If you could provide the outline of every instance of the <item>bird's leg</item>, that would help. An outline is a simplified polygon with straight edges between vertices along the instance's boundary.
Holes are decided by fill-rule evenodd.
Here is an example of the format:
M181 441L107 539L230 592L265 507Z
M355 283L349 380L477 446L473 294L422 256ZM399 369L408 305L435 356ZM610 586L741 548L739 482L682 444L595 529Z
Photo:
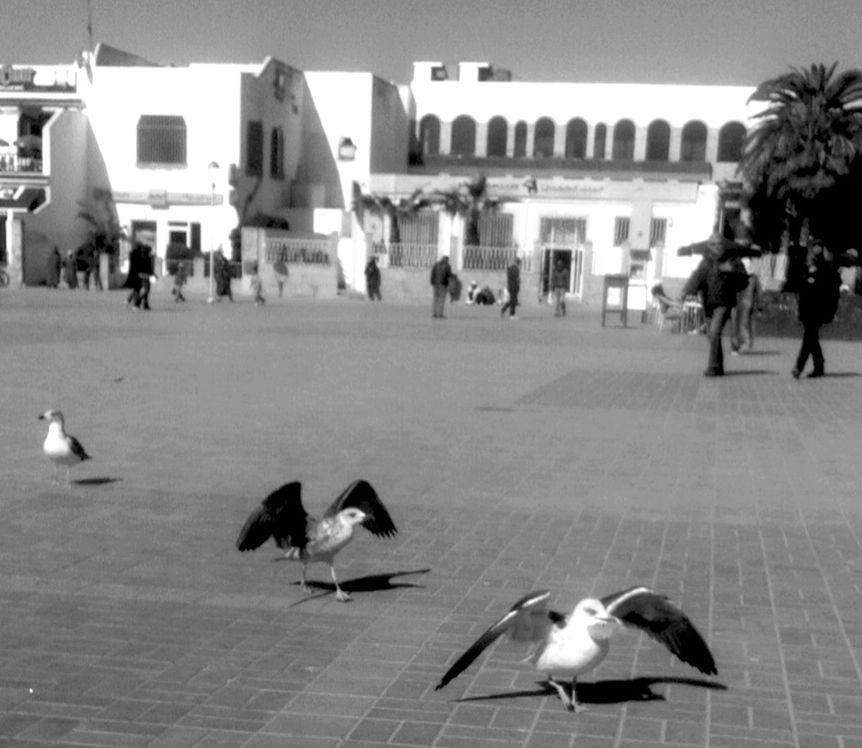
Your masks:
M338 583L336 576L334 565L330 565L331 576L336 588L336 601L347 602L351 600L350 596L341 589Z
M571 700L573 709L576 713L579 712L586 711L587 707L583 705L578 701L577 692L577 678L573 676L571 683Z
M568 711L575 711L575 707L573 699L568 694L564 685L556 681L553 677L549 677L547 681L548 685L555 689L560 699Z
M307 583L306 577L307 569L307 563L302 564L301 578L299 583L302 590L307 593L311 592L311 590Z

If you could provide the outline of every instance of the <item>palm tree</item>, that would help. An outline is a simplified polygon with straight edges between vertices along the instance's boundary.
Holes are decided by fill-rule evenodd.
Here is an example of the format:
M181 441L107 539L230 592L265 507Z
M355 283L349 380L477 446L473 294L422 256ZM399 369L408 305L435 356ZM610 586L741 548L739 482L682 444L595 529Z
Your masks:
M488 196L486 176L480 175L449 190L438 190L433 193L432 200L438 203L451 216L461 216L465 221L464 246L479 246L481 242L479 234L480 215L487 210L492 210L497 207L497 201Z
M79 201L79 211L76 216L90 225L90 236L89 243L99 251L109 254L111 266L115 263L121 240L127 238L125 231L119 224L115 203L109 191L97 191L92 200Z
M862 149L862 71L855 69L836 74L837 62L829 66L815 64L806 69L791 68L791 72L766 81L758 87L749 100L767 102L766 108L754 117L755 125L747 135L739 170L746 182L755 228L755 240L767 247L777 247L783 232L791 248L799 246L806 230L815 231L829 242L830 235L837 236L829 207L859 183L852 175L860 162L857 157ZM799 257L790 256L789 275Z

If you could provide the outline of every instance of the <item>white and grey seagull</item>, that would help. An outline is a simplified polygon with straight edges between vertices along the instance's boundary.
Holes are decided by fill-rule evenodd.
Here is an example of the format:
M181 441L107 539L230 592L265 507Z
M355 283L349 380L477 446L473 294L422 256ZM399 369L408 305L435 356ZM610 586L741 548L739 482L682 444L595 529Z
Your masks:
M55 464L55 482L56 480L56 470L61 465L66 466L66 478L68 483L70 478L69 473L70 467L83 461L91 459L81 444L74 436L68 435L65 431L63 414L60 410L51 409L38 416L39 420L49 420L48 432L43 444L43 453Z
M249 517L239 534L236 544L239 551L256 550L271 537L287 558L301 561L303 566L300 584L304 591L309 591L306 579L307 565L313 562L329 563L331 575L336 591L336 600L344 602L351 598L339 587L334 566L334 556L352 540L357 525L361 525L378 537L390 537L396 535L397 530L389 514L372 486L366 480L357 480L350 484L329 506L319 521L305 511L301 501L301 482L293 482L286 484L268 496Z
M578 677L599 665L608 654L611 637L625 626L640 629L667 647L676 657L707 675L717 674L714 658L701 635L683 611L663 595L643 586L636 586L599 599L587 598L579 601L569 618L548 608L550 592L538 591L523 597L501 618L483 633L450 668L434 688L440 690L467 668L480 654L503 634L508 633L515 642L532 642L533 648L525 660L547 676L547 683L555 689L568 711L577 711L580 705L577 699L576 686ZM570 694L558 679L570 680Z

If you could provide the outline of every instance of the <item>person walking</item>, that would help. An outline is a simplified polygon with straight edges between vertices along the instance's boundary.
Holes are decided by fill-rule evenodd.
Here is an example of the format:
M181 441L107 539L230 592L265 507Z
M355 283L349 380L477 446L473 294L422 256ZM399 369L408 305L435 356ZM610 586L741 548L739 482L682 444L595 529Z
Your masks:
M224 295L232 302L233 301L231 283L232 277L230 263L225 257L221 248L216 251L215 262L215 278L217 294L217 299L219 302Z
M139 281L137 296L135 303L135 308L140 308L146 310L150 310L149 297L151 286L151 280L154 275L154 258L152 252L152 248L148 245L144 244L141 248L140 262L138 271Z
M444 319L444 307L452 272L448 256L444 254L432 267L430 277L430 281L433 291L432 318Z
M139 297L141 288L140 275L143 258L143 245L137 241L129 252L128 261L128 270L124 286L130 290L125 303L132 308L139 308Z
M279 297L283 297L283 291L289 276L289 271L286 262L279 260L273 264L273 269L278 289L278 293Z
M570 277L569 270L562 258L557 258L551 273L550 282L555 309L554 314L555 317L566 316L566 311L565 296L569 289L570 283Z
M762 289L759 277L756 273L750 272L750 260L745 259L743 263L748 274L748 281L745 288L738 293L736 305L732 314L732 320L731 349L734 354L752 350L754 342L754 312L760 306Z
M707 252L682 289L680 301L686 296L696 294L701 296L705 316L707 320L707 335L709 343L709 350L707 367L703 372L706 377L724 376L724 354L722 344L723 331L737 302L737 295L748 282L744 267L740 260L726 255L720 235L713 235L710 240Z
M251 273L249 279L250 289L253 294L253 301L255 306L261 306L265 304L265 299L262 292L262 280L259 274L259 268L257 263L254 263L251 268Z
M795 379L799 379L809 357L812 359L813 369L807 376L812 379L824 376L825 370L825 362L819 338L820 328L823 324L828 324L834 319L840 295L840 276L833 255L817 237L809 237L808 252L805 271L802 277L798 293L798 318L804 327L801 344L792 374Z
M101 291L103 290L103 286L100 273L101 255L101 250L98 244L92 244L91 249L88 259L89 261L89 273L93 283L93 289Z
M517 256L507 268L507 288L509 297L502 307L500 313L502 318L508 308L510 320L518 320L516 311L518 304L518 297L520 289L520 272L521 258Z
M368 298L373 301L376 297L377 301L382 301L380 288L381 284L381 275L379 267L377 264L376 257L372 255L368 260L364 272L366 279L366 286Z

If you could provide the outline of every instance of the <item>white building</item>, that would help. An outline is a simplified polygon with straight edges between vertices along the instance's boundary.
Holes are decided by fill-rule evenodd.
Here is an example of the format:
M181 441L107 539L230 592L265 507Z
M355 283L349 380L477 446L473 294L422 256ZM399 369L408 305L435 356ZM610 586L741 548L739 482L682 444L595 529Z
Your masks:
M41 138L41 161L35 172L24 173L21 146L14 146L15 169L0 170L6 259L25 284L41 283L45 256L52 245L71 250L87 238L89 227L76 216L82 205L103 205L133 239L146 240L163 260L172 244L197 256L221 245L228 255L233 228L257 226L243 233L243 260L259 262L265 275L275 260L318 265L314 282L334 291L337 273L349 287L364 288L363 268L368 252L377 253L404 295L424 294L428 264L447 253L463 277L494 281L515 253L525 260L526 290L545 293L549 262L558 257L571 264L571 294L595 301L605 274L631 274L641 284L688 274L692 260L676 257L677 247L706 237L716 224L724 232L735 232L739 218L735 169L751 114L750 87L521 82L483 62L461 62L454 75L440 62L416 62L411 84L399 86L368 73L302 72L270 57L257 64L206 64L167 68L101 44L77 66L56 66L49 91L21 67L0 76L0 137L12 144L28 133ZM467 231L465 215L452 215L422 200L481 179L485 179L485 207L478 219L478 239ZM290 232L272 230L281 219L290 223Z

